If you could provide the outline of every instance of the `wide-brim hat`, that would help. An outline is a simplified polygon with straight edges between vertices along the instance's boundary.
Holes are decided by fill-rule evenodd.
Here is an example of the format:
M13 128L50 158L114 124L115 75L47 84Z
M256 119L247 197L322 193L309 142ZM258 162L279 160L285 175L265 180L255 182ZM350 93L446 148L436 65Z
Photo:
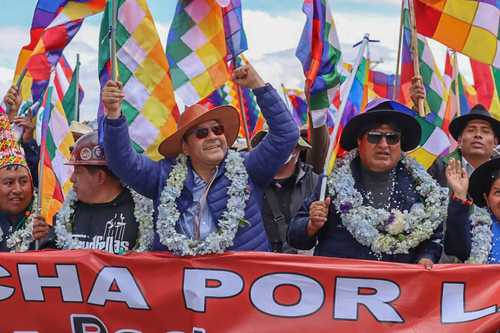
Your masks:
M474 171L470 177L468 193L473 200L475 205L482 207L486 206L486 200L483 195L486 194L490 191L495 171L500 170L500 158L496 158L482 164Z
M449 127L449 131L456 141L462 133L468 122L475 119L483 120L489 122L496 136L496 137L500 139L500 122L491 115L483 105L479 104L472 108L470 112L464 115L457 117L450 122Z
M340 142L341 147L345 150L351 150L357 147L357 140L370 125L376 123L394 123L401 132L401 150L408 151L415 149L420 144L421 130L420 125L414 116L415 112L402 104L388 99L376 99L367 105L366 111L351 118L343 130Z
M263 130L258 132L252 137L251 142L252 147L254 147L258 145L267 134L269 130ZM301 149L307 150L308 149L312 149L312 146L301 136L299 136L299 139L297 143L297 147Z
M200 104L197 104L187 107L180 117L177 131L165 139L160 145L158 150L160 154L166 157L175 157L182 152L182 140L187 131L199 124L207 121L214 120L224 126L224 135L226 139L228 147L232 146L238 136L240 123L239 113L236 108L230 105L219 106L214 108L208 108Z

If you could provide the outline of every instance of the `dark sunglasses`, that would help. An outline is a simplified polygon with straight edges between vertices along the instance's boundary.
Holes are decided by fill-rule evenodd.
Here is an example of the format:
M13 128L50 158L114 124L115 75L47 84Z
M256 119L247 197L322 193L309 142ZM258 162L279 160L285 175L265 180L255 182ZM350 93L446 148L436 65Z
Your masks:
M389 132L387 133L371 131L367 133L367 141L372 144L377 144L385 137L387 144L392 145L394 145L400 142L401 134L396 132Z
M188 136L194 133L195 135L198 139L202 139L206 138L209 134L210 130L213 134L218 136L224 134L224 126L222 125L217 125L212 127L204 128L198 128L188 133L187 137Z

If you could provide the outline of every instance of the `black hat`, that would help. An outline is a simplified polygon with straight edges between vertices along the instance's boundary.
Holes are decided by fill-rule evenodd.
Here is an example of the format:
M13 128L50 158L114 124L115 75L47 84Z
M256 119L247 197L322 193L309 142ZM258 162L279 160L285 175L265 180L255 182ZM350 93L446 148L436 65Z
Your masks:
M350 150L357 147L357 138L365 132L368 124L383 123L394 123L401 132L401 149L404 151L410 151L417 147L420 141L421 133L421 129L420 125L413 115L414 111L399 103L392 100L384 99L376 99L368 104L365 112L357 115L349 121L343 130L340 142L341 147L345 150Z
M483 195L489 193L496 171L500 170L500 158L496 158L484 163L475 170L470 177L468 193L473 200L475 205L482 207L486 206L486 201Z
M482 104L477 104L472 108L470 112L464 115L458 117L454 119L449 125L449 131L455 140L458 140L458 138L462 133L468 122L475 119L483 120L489 122L497 138L500 138L500 122L493 117Z

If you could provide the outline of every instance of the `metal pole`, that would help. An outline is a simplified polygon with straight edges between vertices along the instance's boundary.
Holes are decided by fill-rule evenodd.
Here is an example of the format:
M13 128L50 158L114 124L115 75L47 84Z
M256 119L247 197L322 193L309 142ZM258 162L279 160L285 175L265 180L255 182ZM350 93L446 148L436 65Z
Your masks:
M339 109L334 129L330 137L327 158L324 163L322 183L321 186L320 199L322 202L325 198L326 190L326 175L328 174L328 170L329 162L332 157L333 152L336 148L337 141L336 139L340 126L341 121L346 107L349 95L351 89L358 69L364 54L366 47L369 42L369 34L365 34L361 43L358 53L357 57L353 66L351 74L349 77L345 91L346 96L343 96L341 105Z

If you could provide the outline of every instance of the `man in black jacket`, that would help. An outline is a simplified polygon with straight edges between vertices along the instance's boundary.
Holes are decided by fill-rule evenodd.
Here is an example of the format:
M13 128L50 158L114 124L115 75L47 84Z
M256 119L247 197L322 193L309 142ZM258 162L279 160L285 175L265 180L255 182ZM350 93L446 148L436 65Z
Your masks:
M286 237L288 226L291 221L305 201L314 191L318 181L319 175L314 172L312 166L299 160L299 156L302 151L311 150L311 147L304 138L300 137L298 142L287 161L278 171L270 185L265 189L263 198L262 213L263 220L267 235L271 244L272 252L297 254L297 250L289 245L286 241ZM255 147L266 135L268 131L261 131L252 138L252 146Z
M420 141L421 130L411 111L399 103L388 100L376 100L369 104L366 111L352 118L344 128L340 141L341 148L350 151L346 158L339 161L334 171L327 180L327 200L319 201L319 185L316 193L308 199L289 226L288 239L292 246L302 249L310 249L316 245L314 255L423 264L428 267L439 260L441 253L442 223L445 218L447 198L445 191L434 181L418 163L405 157L402 152L413 150Z
M125 188L117 177L107 168L107 164L102 147L99 145L97 132L92 132L81 137L75 144L69 164L74 166L74 171L71 177L74 194L68 194L66 201L76 196L74 204L69 206L72 211L67 213L62 209L58 214L57 223L64 223L70 234L62 234L56 226L54 231L59 248L80 248L97 249L116 254L121 254L134 248L138 235L138 225L134 212L134 199L129 189Z

